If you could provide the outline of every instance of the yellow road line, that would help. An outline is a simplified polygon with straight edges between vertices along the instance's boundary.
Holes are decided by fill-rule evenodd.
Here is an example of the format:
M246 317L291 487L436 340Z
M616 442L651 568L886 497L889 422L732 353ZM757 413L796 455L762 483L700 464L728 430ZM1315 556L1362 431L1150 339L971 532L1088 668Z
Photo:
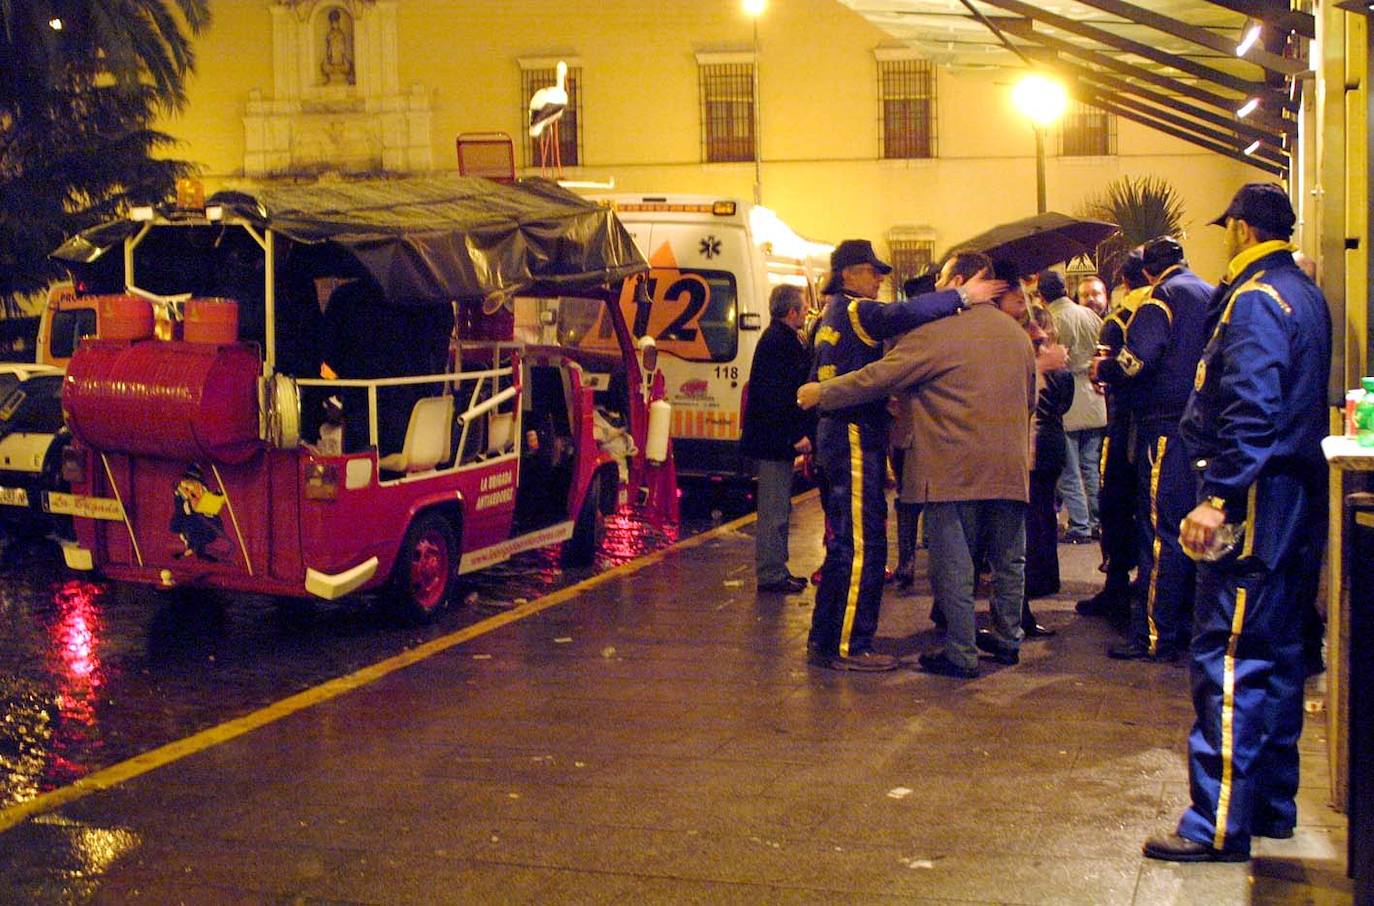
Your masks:
M460 644L563 603L611 579L632 574L675 553L687 550L756 520L756 513L752 513L611 569L513 609L438 638L357 671L296 694L261 709L159 747L80 778L68 786L61 787L0 811L0 834L33 817L102 790L109 789L155 769L226 742L302 710L337 697Z

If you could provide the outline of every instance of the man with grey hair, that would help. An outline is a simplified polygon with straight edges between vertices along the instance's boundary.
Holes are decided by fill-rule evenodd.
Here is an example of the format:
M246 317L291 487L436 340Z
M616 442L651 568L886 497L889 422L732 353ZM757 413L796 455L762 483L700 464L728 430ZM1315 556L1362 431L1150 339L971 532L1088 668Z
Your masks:
M793 466L797 455L811 452L810 436L814 419L801 411L796 402L797 389L807 379L811 359L798 333L803 323L804 300L800 287L782 283L772 290L769 301L770 323L759 339L750 368L740 444L740 453L755 460L757 480L756 575L759 592L796 594L806 587L807 580L790 574L787 564Z

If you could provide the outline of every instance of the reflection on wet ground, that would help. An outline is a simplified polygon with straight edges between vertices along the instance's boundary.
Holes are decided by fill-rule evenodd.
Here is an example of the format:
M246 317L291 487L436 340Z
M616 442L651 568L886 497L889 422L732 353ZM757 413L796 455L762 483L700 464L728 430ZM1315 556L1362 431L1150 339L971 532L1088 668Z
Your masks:
M626 509L607 519L605 540L593 566L573 570L559 567L557 548L530 552L471 577L461 602L431 626L400 623L374 598L338 602L281 600L258 596L189 592L174 595L87 579L66 570L56 546L46 541L13 541L0 552L0 809L70 783L87 774L381 660L409 648L651 552L750 511L753 501L740 489L707 484L684 491L681 526L655 526Z

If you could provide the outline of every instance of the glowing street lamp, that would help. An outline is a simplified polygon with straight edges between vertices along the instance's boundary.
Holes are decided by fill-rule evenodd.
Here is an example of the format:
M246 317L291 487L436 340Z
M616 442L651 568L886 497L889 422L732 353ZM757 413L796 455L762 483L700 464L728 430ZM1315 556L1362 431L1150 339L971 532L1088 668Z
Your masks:
M1034 130L1036 146L1037 213L1046 212L1046 179L1045 174L1044 129L1061 119L1067 107L1067 93L1063 84L1042 74L1033 72L1022 78L1013 89L1013 101L1018 109L1030 119Z
M767 0L742 0L742 8L744 13L751 18L753 27L753 51L752 82L754 125L754 160L755 166L754 195L754 204L762 204L761 151L761 102L759 84L759 46L758 21L766 8Z

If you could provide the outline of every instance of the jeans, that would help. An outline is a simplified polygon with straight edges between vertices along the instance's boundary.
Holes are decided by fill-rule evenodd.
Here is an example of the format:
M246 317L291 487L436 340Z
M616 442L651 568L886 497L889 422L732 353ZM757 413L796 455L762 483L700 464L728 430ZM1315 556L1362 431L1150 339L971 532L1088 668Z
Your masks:
M757 516L755 542L756 554L756 577L759 585L781 583L790 576L787 564L789 556L788 547L793 461L757 460Z
M1100 427L1066 432L1066 460L1057 485L1057 490L1068 513L1068 535L1087 539L1098 526L1099 519L1100 463L1101 448L1105 429Z
M1015 650L1024 636L1020 623L1024 591L1026 502L1007 500L929 502L925 507L930 543L930 577L935 600L946 618L946 658L961 667L975 667L977 662L974 598L976 575L975 563L983 554L992 570L992 592L990 602L993 632L1001 643Z

